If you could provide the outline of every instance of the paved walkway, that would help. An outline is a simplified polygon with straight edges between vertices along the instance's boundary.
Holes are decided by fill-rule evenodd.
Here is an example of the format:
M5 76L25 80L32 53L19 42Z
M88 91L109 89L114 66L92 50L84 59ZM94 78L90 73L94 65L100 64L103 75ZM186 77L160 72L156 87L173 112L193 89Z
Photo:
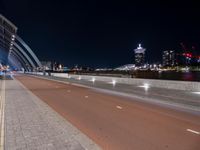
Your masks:
M6 83L5 111L5 137L4 144L5 150L66 150L80 150L89 149L93 150L100 149L96 144L65 120L58 114L47 105L25 88L19 81L15 80L7 80Z

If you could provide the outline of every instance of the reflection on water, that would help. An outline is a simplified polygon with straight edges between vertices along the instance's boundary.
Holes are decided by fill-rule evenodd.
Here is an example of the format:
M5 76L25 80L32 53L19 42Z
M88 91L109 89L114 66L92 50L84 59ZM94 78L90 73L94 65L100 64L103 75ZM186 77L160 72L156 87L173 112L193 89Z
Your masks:
M183 76L183 80L189 81L193 81L194 79L194 74L193 74L189 72L186 73L181 76Z
M157 79L174 80L193 81L200 81L200 72L184 72L168 71L164 71L160 72L156 71L136 71L138 72L133 72L133 76L137 78L142 78Z

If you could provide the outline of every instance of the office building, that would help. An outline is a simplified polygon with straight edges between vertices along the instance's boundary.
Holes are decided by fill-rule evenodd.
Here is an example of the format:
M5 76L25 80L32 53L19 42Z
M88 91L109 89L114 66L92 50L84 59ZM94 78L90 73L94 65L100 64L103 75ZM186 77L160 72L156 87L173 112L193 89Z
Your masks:
M170 67L175 66L176 62L175 53L173 50L165 50L167 51L163 51L163 58L162 56L163 60L163 66L169 66Z

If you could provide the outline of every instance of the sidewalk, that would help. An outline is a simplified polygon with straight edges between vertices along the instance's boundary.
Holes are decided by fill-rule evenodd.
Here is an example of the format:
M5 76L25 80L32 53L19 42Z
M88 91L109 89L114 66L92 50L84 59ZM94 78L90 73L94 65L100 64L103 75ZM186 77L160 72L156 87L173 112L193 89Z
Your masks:
M47 105L25 88L19 81L15 80L7 80L6 83L5 109L5 137L4 146L5 150L33 150L31 149L38 150L80 150L89 149L93 150L100 149L96 144L65 120L58 114Z

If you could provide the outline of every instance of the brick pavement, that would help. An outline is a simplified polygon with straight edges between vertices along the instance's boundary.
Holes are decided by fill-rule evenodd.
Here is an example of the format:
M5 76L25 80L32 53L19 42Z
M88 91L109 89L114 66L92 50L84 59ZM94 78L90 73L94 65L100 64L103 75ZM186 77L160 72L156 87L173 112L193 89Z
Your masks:
M80 150L89 149L93 150L100 149L100 147L63 118L47 105L25 88L19 81L15 80L7 80L6 83L5 113L5 150Z

